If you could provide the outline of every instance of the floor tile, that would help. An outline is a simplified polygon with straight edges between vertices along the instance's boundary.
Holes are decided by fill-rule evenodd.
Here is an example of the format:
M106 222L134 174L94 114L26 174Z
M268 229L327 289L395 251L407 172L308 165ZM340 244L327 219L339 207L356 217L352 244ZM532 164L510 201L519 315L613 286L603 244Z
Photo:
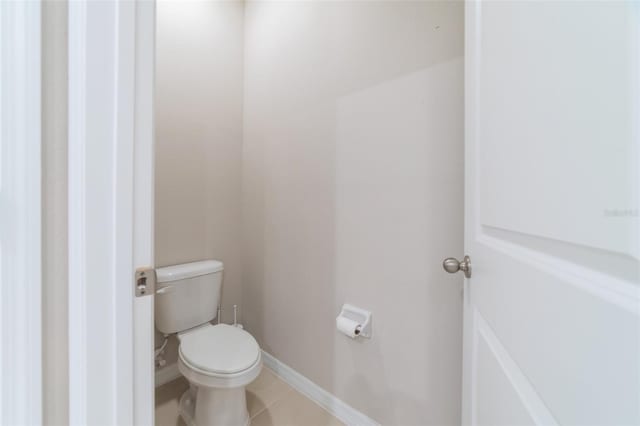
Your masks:
M319 406L292 388L273 373L274 372L264 366L262 372L256 380L247 386L247 407L252 418L251 422L252 426L334 426L343 425L338 420ZM189 386L185 378L179 378L156 389L156 407L155 411L156 421L156 426L186 426L178 414L179 399Z
M252 419L251 426L338 426L343 424L329 413L297 391L293 391L288 393L282 398L264 410Z
M247 386L247 406L249 414L252 418L266 408L285 396L289 392L293 390L290 386L277 377L270 369L263 367L262 372L256 380Z
M155 396L155 426L183 426L185 425L178 413L178 408L179 400L182 395L189 387L188 381L182 377L157 388Z

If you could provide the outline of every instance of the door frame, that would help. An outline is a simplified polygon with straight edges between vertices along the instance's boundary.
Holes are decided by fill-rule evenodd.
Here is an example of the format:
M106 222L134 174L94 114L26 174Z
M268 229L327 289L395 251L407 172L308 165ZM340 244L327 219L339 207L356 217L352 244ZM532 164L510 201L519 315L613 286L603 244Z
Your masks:
M153 296L135 298L133 280L135 266L153 265L153 126L152 115L154 28L154 3L149 1L121 2L98 2L80 0L69 3L69 123L68 201L69 212L69 421L71 425L100 424L153 424L154 399L153 384Z
M41 296L42 292L41 263L41 13L41 1L25 2L0 2L0 139L0 234L1 238L0 319L0 340L4 348L0 353L0 424L42 424L42 327Z
M136 4L135 31L135 90L134 177L133 259L134 267L143 266L154 267L154 231L155 225L154 202L155 165L154 160L154 96L155 74L155 0L137 0ZM155 343L154 310L154 297L150 296L134 298L134 315L133 319L134 341L134 425L154 425L155 391L155 370L154 347Z

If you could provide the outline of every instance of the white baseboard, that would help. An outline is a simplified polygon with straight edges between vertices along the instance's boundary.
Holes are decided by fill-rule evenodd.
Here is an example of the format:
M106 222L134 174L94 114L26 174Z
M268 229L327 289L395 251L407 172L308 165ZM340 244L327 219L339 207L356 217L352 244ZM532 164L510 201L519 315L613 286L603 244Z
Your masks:
M181 377L183 375L179 371L177 362L169 364L160 369L156 370L155 375L155 386L158 387L174 380Z
M289 385L315 402L344 423L350 426L379 426L379 423L351 407L310 380L263 350L263 363L272 370Z

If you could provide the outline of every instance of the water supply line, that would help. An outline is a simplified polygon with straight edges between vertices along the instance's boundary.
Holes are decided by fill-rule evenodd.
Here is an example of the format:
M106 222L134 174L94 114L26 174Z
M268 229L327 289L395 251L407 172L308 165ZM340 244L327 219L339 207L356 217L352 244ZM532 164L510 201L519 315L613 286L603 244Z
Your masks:
M155 349L155 353L154 357L157 358L164 350L165 349L168 342L169 335L168 334L164 334L164 340L160 348Z

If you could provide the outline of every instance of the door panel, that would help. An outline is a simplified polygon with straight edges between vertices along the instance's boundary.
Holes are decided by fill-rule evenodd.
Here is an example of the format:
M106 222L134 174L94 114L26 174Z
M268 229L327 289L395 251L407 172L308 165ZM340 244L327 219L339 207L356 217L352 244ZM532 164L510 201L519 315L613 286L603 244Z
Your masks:
M613 425L640 424L640 294L638 186L640 163L638 151L639 85L639 7L631 2L476 2L467 4L466 39L466 180L465 247L472 260L473 276L465 283L465 350L463 419L466 424L582 424Z
M477 380L476 403L478 408L476 421L478 425L496 426L501 425L534 425L535 423L519 394L516 383L517 379L508 376L509 372L504 360L500 360L498 353L504 354L506 352L491 344L496 340L484 334L478 328L478 339L476 343ZM486 333L488 328L483 327Z
M637 237L638 221L611 220L608 213L614 210L630 209L638 192L637 147L630 143L634 136L637 113L637 23L633 18L633 5L621 3L610 4L579 2L488 2L481 5L482 22L479 31L481 59L477 71L480 107L477 112L478 136L480 140L478 178L479 207L478 216L483 225L600 249L629 256L638 256Z

